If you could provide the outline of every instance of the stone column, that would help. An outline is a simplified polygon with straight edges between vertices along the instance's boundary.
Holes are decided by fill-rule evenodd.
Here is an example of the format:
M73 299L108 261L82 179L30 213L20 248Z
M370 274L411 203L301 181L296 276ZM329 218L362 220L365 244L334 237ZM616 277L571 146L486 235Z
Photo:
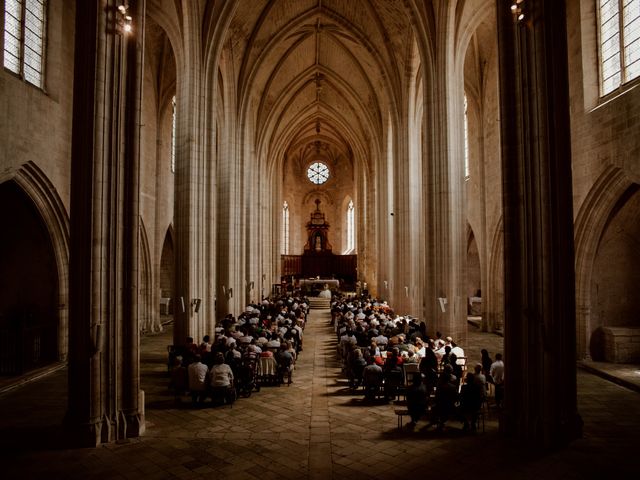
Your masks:
M570 136L565 4L556 0L526 0L520 3L522 19L512 13L511 1L496 2L499 37L500 87L505 255L505 407L500 429L508 435L538 448L561 447L580 435L580 421L576 407L575 297Z
M432 335L437 329L463 346L466 341L466 255L466 228L463 147L463 103L462 72L456 69L455 52L456 1L437 0L433 2L435 20L434 63L429 84L425 85L425 128L426 145L423 151L424 165L423 169L425 204L425 310L428 329Z
M76 443L90 446L138 435L144 430L144 420L141 414L138 365L139 346L137 316L139 156L138 144L140 105L141 53L143 26L134 24L134 31L128 34L117 23L125 17L119 14L116 0L91 1L76 4L75 59L72 146L69 352L69 381L68 410L65 422ZM142 22L145 4L141 1L129 1L129 15Z
M140 181L142 90L144 70L143 68L144 34L146 11L146 0L138 0L129 2L129 13L134 20L135 31L126 42L126 93L124 123L124 149L125 161L124 172L126 179L124 191L124 262L125 288L123 292L123 336L122 347L124 352L122 362L122 400L121 437L130 436L138 436L144 433L144 397L140 391L139 349L141 312L140 297L141 282L140 273L141 268Z
M202 48L202 11L198 2L184 2L181 12L183 52L177 59L176 140L175 203L175 243L174 344L183 345L187 336L191 336L197 344L204 334L214 334L207 327L207 318L214 314L213 298L206 298L211 293L207 286L207 274L210 267L208 246L211 241L210 209L212 184L211 180L212 162L205 160L206 106L210 97L206 90Z

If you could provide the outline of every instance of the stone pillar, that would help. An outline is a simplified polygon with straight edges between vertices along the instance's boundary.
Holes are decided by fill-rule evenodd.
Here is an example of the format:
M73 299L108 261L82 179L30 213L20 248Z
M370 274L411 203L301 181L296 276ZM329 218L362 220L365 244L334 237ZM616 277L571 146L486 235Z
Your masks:
M141 434L144 429L143 407L139 387L139 353L137 303L138 294L139 196L139 136L141 66L145 1L130 1L128 14L135 18L133 32L126 34L118 24L118 1L79 2L76 6L74 94L72 140L70 296L69 336L69 381L68 410L65 422L74 441L79 444L91 446Z
M518 13L512 14L511 1L496 2L499 36L500 90L505 259L505 407L501 425L502 432L536 448L561 447L580 435L580 421L576 407L575 297L570 136L565 4L554 0L526 0L520 3L523 18L518 20Z
M184 2L181 12L183 48L182 55L177 56L176 135L175 210L175 239L174 344L183 345L187 336L192 336L197 344L204 334L213 334L208 328L206 319L214 313L213 302L207 284L210 251L208 247L213 237L209 217L212 189L211 160L205 160L206 109L209 99L205 86L202 45L202 13L199 2Z
M135 30L126 43L126 92L124 122L124 152L125 158L124 173L126 178L124 190L124 247L123 263L125 279L125 288L123 292L123 335L122 346L123 350L122 369L123 380L122 401L121 437L132 437L141 435L145 431L144 414L144 396L140 391L140 359L139 354L141 310L140 300L142 258L141 253L140 188L142 89L144 72L143 63L146 0L138 0L130 3L130 14L134 20Z
M434 65L430 84L425 84L425 121L424 126L427 143L423 151L424 165L423 169L425 204L425 271L425 308L428 331L432 334L438 331L451 336L463 346L466 342L467 323L466 276L466 222L463 147L463 102L462 71L457 71L454 55L456 15L456 2L437 0L433 2L435 19Z

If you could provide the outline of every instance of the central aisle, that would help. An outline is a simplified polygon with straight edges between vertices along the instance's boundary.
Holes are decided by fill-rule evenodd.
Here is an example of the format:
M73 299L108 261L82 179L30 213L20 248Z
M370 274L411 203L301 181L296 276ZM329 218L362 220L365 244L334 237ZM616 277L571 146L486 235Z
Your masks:
M316 479L367 480L397 478L427 478L444 475L448 478L535 479L593 478L593 473L610 469L622 451L629 456L637 443L639 411L637 394L579 370L578 378L580 406L585 419L585 437L563 451L538 457L498 439L495 419L488 420L486 434L464 435L456 421L441 435L420 422L415 430L397 430L393 404L369 404L364 402L362 393L349 390L336 357L336 344L328 310L311 310L305 332L304 345L291 386L265 387L247 399L241 398L231 407L193 409L186 397L181 405L175 405L173 394L167 388L167 346L172 340L171 328L160 334L143 337L141 343L141 379L146 398L147 431L143 437L94 449L66 447L55 434L65 412L64 391L65 371L60 371L0 397L0 410L11 415L0 416L0 427L6 446L0 454L4 478L127 479L290 479ZM611 401L624 402L625 417L616 416L605 408ZM485 334L471 334L477 347L493 340ZM42 398L46 399L48 423L43 423Z

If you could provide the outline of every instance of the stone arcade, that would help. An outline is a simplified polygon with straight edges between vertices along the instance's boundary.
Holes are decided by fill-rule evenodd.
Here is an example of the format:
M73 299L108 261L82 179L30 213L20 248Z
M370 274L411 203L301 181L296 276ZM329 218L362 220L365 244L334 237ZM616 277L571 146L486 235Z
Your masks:
M285 272L281 256L315 252L357 257L357 281L402 312L427 321L430 333L440 330L466 344L469 298L481 299L481 329L486 332L503 332L507 367L506 404L499 427L507 437L544 448L563 448L581 435L576 395L576 360L637 360L639 318L635 292L640 284L640 93L638 87L640 2L581 0L295 0L109 0L28 2L5 0L0 142L0 298L1 374L15 383L50 365L68 365L68 407L64 422L75 442L90 447L138 437L145 432L144 396L140 382L140 337L162 330L161 320L171 316L175 343L213 333L216 321L267 295ZM597 22L605 17L620 25L623 5L636 30L621 33L612 44ZM330 248L323 223L308 236L308 215L322 204L323 219L331 228ZM620 71L612 73L603 56L617 60Z

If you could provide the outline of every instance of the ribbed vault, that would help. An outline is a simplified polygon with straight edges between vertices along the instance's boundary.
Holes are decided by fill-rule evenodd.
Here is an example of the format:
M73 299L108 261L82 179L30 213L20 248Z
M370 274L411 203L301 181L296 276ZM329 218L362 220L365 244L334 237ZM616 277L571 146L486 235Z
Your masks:
M320 144L330 160L367 161L374 160L382 148L384 122L388 115L397 116L404 57L412 45L411 28L402 1L370 1L348 2L335 0L275 1L240 2L228 29L226 46L233 51L234 69L237 74L237 101L241 120L252 126L254 150L270 165L295 157L299 161Z

